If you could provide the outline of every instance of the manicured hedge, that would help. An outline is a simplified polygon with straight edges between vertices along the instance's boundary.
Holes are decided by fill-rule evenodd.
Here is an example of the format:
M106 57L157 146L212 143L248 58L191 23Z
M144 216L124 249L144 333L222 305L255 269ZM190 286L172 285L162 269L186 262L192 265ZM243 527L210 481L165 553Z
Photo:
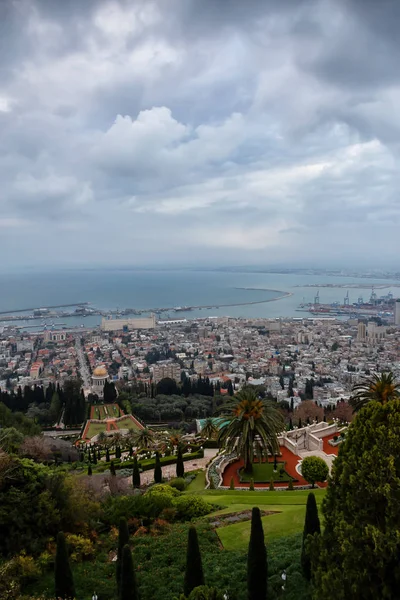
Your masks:
M134 461L132 460L121 462L121 459L113 459L115 470L128 468L133 468ZM137 462L142 471L154 469L155 465L155 459L145 459ZM204 450L200 450L197 452L193 452L189 454L183 454L183 461L194 460L199 459L204 457ZM165 457L161 457L160 460L162 466L176 464L176 456L169 456ZM103 463L105 464L98 465L95 472L102 472L109 469L109 463Z

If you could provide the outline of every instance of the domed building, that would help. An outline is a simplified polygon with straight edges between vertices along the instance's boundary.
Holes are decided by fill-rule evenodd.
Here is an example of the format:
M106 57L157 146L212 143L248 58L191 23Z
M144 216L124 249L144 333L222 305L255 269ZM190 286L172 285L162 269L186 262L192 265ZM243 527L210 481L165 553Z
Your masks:
M108 373L105 367L103 365L95 368L92 375L92 390L93 394L97 394L99 398L103 399L104 395L104 386L106 381L108 381Z

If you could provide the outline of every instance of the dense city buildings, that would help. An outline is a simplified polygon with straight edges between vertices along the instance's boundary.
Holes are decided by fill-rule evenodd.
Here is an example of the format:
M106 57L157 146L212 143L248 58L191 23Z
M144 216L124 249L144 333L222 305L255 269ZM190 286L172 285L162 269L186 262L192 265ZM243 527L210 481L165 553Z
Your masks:
M81 377L85 394L96 393L101 399L105 381L132 383L156 384L166 377L180 383L183 376L193 381L206 376L212 384L226 390L229 381L235 391L247 382L251 385L263 385L272 397L290 402L295 406L304 397L308 380L312 382L312 398L323 406L336 404L339 400L348 398L353 385L366 375L388 369L400 376L400 328L375 321L352 319L344 321L333 318L265 319L237 319L222 317L189 320L183 319L153 325L153 317L142 330L143 319L138 319L140 329L131 323L128 329L125 320L112 320L113 330L97 329L81 331L47 331L40 333L28 333L5 328L0 339L0 388L9 390L26 385L60 383L71 377Z

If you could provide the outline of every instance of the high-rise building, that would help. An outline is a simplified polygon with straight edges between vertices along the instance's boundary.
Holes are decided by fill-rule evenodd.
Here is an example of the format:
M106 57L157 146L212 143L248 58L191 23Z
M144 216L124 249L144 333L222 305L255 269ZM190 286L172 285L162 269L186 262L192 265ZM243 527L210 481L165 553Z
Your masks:
M395 325L400 326L400 299L396 299L395 306Z

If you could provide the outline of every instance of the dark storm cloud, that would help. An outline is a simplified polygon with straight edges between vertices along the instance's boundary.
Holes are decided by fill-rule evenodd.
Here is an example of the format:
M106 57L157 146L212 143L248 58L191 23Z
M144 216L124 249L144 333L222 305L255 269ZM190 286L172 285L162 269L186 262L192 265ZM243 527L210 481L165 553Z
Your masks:
M352 245L358 257L368 251L372 231L384 257L393 252L387 230L400 223L398 207L400 118L397 109L400 100L398 23L400 15L400 2L362 0L223 0L84 0L16 0L0 3L0 208L0 232L33 226L40 237L48 236L50 221L60 259L78 259L81 251L75 232L82 241L90 239L93 256L106 251L111 260L146 250L145 260L160 252L175 258L188 251L201 256L224 251L234 260L252 251L260 262L272 250L284 258L308 256L310 236L322 236L322 256L336 250L340 237L347 252ZM27 251L22 243L14 258L22 262ZM169 233L176 231L180 233L172 244Z

